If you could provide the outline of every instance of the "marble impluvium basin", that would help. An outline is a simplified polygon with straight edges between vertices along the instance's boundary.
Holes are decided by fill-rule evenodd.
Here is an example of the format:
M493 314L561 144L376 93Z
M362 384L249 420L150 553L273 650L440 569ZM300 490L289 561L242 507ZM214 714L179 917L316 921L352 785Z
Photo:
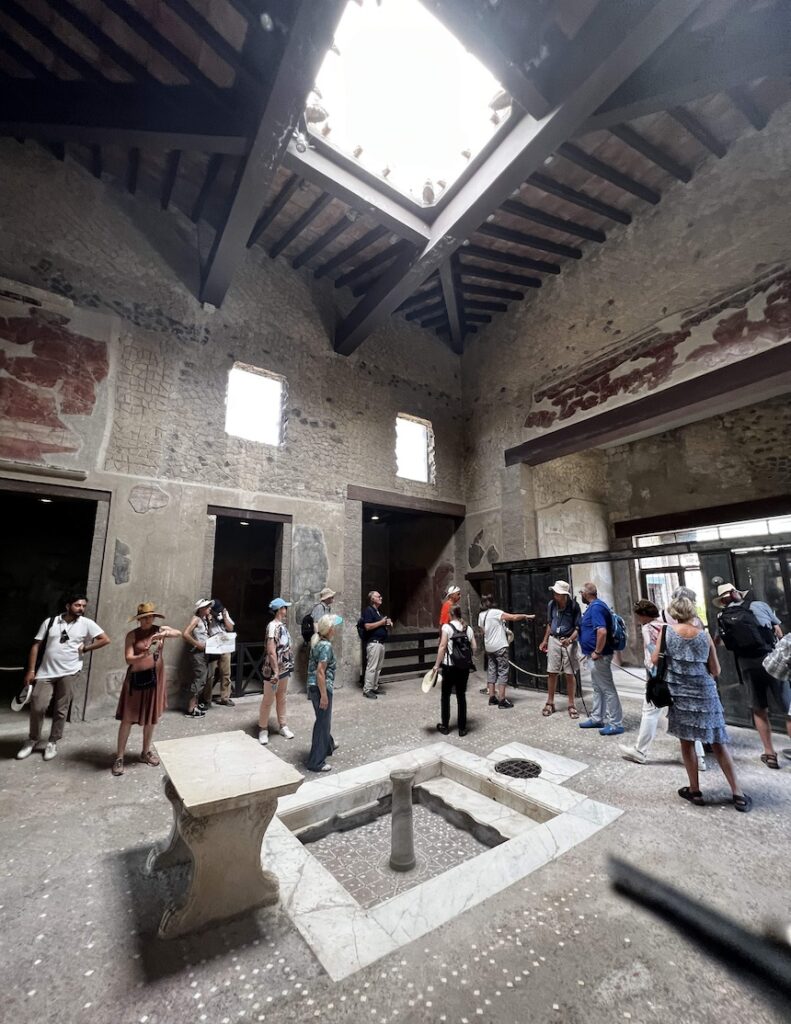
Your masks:
M298 792L282 798L263 843L263 861L277 867L282 905L331 978L339 980L429 932L518 881L599 831L622 814L619 809L594 801L562 784L588 766L582 763L521 744L509 744L482 758L445 742L438 742L331 776L306 782ZM454 811L469 830L479 826L494 844L481 845L481 852L379 903L364 907L311 851L310 830L319 835L350 824L349 817L391 793L390 772L400 768L415 770L420 802L430 807L433 801L442 803L443 814ZM495 773L494 764L509 758L526 758L542 765L540 778L516 779Z

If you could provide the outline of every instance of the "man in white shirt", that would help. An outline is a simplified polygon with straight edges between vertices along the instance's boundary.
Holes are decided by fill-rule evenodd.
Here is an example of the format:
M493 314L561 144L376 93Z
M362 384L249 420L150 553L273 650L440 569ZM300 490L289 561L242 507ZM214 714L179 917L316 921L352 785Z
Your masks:
M479 615L478 624L484 635L484 646L487 656L487 687L490 705L505 709L513 708L513 703L505 695L509 672L509 647L505 624L507 622L526 621L536 616L520 613L509 613L494 607L494 600L487 595L482 600L482 610Z
M30 721L29 740L15 756L20 760L29 756L40 742L45 713L54 695L53 719L49 739L44 750L44 760L49 761L57 755L57 743L62 737L66 718L73 694L73 686L83 667L82 655L110 644L110 639L96 622L85 617L87 601L82 595L71 595L66 599L64 612L44 621L40 626L30 651L23 685L33 685L29 714Z

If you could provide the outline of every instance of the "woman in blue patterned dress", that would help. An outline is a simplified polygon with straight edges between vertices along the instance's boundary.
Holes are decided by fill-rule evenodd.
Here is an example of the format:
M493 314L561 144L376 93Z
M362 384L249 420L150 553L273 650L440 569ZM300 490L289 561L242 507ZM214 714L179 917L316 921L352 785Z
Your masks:
M668 716L668 732L680 739L683 760L690 784L678 790L679 796L699 806L705 803L699 787L698 761L695 750L695 741L711 744L713 752L731 788L733 805L740 811L749 811L752 799L744 794L737 781L734 764L728 747L729 739L715 680L720 675L720 667L714 645L707 631L691 624L697 612L687 597L677 597L671 603L668 610L675 623L665 626L667 665L665 675L673 700ZM655 665L659 660L661 644L657 645L651 659Z

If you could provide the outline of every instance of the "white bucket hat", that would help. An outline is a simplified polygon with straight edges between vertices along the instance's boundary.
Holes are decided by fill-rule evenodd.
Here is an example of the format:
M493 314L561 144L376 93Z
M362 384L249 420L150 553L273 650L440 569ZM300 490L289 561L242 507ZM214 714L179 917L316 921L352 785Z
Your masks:
M11 710L17 712L27 705L33 692L33 686L29 684L24 686L18 695L13 698L11 705Z
M554 593L569 596L571 595L571 588L569 583L565 581L559 580L547 589L554 592Z
M723 598L735 591L739 596L742 601L748 592L739 590L733 583L725 583L718 586L717 591L717 597L712 602L715 606L720 608L724 607Z

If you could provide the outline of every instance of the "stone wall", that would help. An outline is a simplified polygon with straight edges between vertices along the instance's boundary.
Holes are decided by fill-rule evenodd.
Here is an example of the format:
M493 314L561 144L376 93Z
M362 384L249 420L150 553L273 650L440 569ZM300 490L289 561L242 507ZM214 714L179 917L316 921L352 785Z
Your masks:
M123 672L121 638L137 601L151 599L165 607L174 626L184 626L204 583L212 528L206 506L266 511L293 516L290 572L283 589L298 601L295 621L315 592L328 583L339 590L338 610L347 617L347 640L353 638L359 584L344 606L345 565L358 563L359 529L350 529L345 487L350 483L421 497L462 503L460 363L436 337L415 327L393 322L349 358L334 354L330 340L337 296L330 284L251 249L220 311L205 310L196 302L195 228L175 212L165 215L144 200L125 195L108 182L99 183L74 162L57 163L41 149L5 141L0 146L0 274L10 281L1 315L19 321L0 329L0 357L6 358L2 398L7 415L2 457L87 472L84 486L112 492L97 616L116 642L96 655L91 687L109 707ZM276 448L226 436L224 426L227 375L236 360L280 374L287 380L284 442ZM395 417L400 411L433 421L435 440L435 482L415 483L395 477ZM1 475L30 479L6 462ZM82 405L64 404L63 395L80 398Z
M667 325L683 324L685 313L715 304L721 296L748 289L791 264L791 233L788 229L788 210L791 206L791 109L787 104L761 133L748 132L721 161L711 158L702 164L691 184L669 183L659 206L639 210L629 227L608 226L608 241L598 248L588 244L582 261L566 263L560 276L545 281L541 290L470 340L463 358L463 393L467 422L465 474L469 567L481 570L495 557L514 559L556 553L559 527L568 538L567 551L589 550L606 538L611 503L618 507L622 496L610 493L605 454L588 451L532 469L526 466L504 467L503 450L528 439L540 424L527 417L542 410L552 413L552 386L578 376L582 367L606 367L607 358L620 352L639 370L642 364L629 347L641 339L674 335ZM751 447L729 452L723 445L710 454L728 456L709 475L728 477L730 501L748 500L754 494ZM762 460L762 485L766 493L781 493L787 476L782 464ZM694 448L707 429L702 423L681 430L691 465L698 468L705 458ZM679 487L669 502L679 508L700 506L699 485ZM651 386L651 380L627 381L618 400L630 400L634 386ZM629 474L628 453L621 456L621 478ZM583 391L576 397L596 403L598 397ZM623 378L625 368L615 365L612 379ZM668 445L666 454L680 460ZM675 488L669 469L668 484Z

